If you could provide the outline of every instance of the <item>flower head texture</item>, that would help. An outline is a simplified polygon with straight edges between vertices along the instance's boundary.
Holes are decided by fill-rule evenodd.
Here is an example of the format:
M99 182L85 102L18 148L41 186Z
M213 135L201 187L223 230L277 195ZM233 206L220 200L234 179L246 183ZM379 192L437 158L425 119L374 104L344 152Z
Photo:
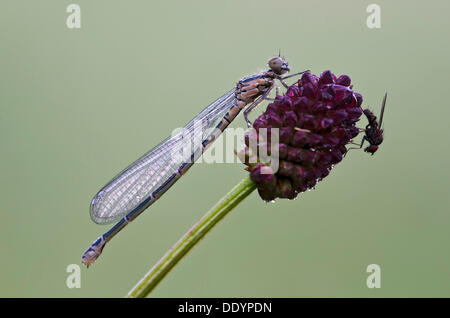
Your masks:
M270 103L265 112L256 119L253 124L254 130L247 131L245 140L246 146L240 154L247 167L252 181L256 183L260 195L263 200L269 201L279 198L285 198L294 199L298 194L314 187L317 183L328 175L333 167L342 160L347 151L346 145L359 134L359 130L355 125L362 114L361 106L363 97L352 89L350 76L344 75L337 77L330 71L326 70L319 77L308 72L303 74L300 80L288 88L285 96L277 96L274 102ZM274 170L260 158L258 150L264 146L268 153L274 152L270 142L274 133L278 134L277 155L279 160L278 171ZM265 134L261 134L264 128Z

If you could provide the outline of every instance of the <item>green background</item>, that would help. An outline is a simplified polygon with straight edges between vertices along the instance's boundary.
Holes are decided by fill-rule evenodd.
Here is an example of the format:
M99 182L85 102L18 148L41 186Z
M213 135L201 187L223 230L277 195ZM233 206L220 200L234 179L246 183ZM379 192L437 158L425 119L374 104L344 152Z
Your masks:
M92 1L80 0L82 29L67 29L66 22L68 1L2 1L0 13L0 212L0 296L51 297L122 297L206 210L246 175L241 164L196 165L170 191L112 241L94 267L81 269L81 289L66 288L66 266L79 263L83 251L109 226L98 226L90 220L88 209L91 198L112 176L198 113L207 104L235 85L236 80L265 68L267 59L281 50L295 71L310 69L317 74L328 68L337 74L351 75L355 90L363 94L365 103L378 113L384 91L389 93L385 117L385 141L376 156L353 150L315 190L300 195L296 201L281 200L267 205L254 192L214 229L158 286L152 297L383 297L450 296L449 209L449 60L449 1L376 1L381 7L381 30L366 27L368 1ZM381 289L366 288L366 267L371 263L381 265ZM244 127L242 116L232 125Z

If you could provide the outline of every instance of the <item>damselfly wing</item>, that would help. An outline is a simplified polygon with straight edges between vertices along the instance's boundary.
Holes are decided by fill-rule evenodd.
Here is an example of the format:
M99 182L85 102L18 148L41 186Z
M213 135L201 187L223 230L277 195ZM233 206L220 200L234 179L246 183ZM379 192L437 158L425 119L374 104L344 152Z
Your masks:
M181 171L182 164L188 164L195 159L190 157L182 163L179 157L173 158L174 154L183 153L186 145L192 145L191 154L199 153L202 143L232 106L235 99L235 89L232 89L207 107L177 133L167 138L154 148L126 168L101 189L92 200L90 211L92 220L99 224L111 223L137 209L142 208L156 198L164 185Z

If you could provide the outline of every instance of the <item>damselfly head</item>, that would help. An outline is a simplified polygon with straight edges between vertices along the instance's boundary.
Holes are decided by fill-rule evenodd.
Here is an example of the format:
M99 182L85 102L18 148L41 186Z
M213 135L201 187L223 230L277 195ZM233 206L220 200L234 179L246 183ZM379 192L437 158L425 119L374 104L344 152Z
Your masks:
M268 65L273 72L278 75L282 75L290 71L289 65L287 61L283 60L285 59L279 56L269 58Z

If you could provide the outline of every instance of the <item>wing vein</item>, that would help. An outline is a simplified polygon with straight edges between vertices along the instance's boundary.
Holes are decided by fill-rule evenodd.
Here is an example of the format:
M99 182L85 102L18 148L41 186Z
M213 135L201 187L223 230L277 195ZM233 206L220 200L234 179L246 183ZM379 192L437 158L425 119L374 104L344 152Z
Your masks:
M166 139L138 159L117 175L98 192L91 202L90 214L93 221L100 224L110 223L126 215L138 207L151 196L154 191L164 185L178 170L181 164L179 158L173 158L173 154L180 154L188 142L195 147L191 147L190 156L199 150L199 146L211 133L217 124L234 104L235 100L235 89L233 88L204 109L189 122L185 126L182 130ZM197 130L199 122L203 125L199 135ZM174 182L167 182L169 187ZM199 143L195 138L201 139Z

